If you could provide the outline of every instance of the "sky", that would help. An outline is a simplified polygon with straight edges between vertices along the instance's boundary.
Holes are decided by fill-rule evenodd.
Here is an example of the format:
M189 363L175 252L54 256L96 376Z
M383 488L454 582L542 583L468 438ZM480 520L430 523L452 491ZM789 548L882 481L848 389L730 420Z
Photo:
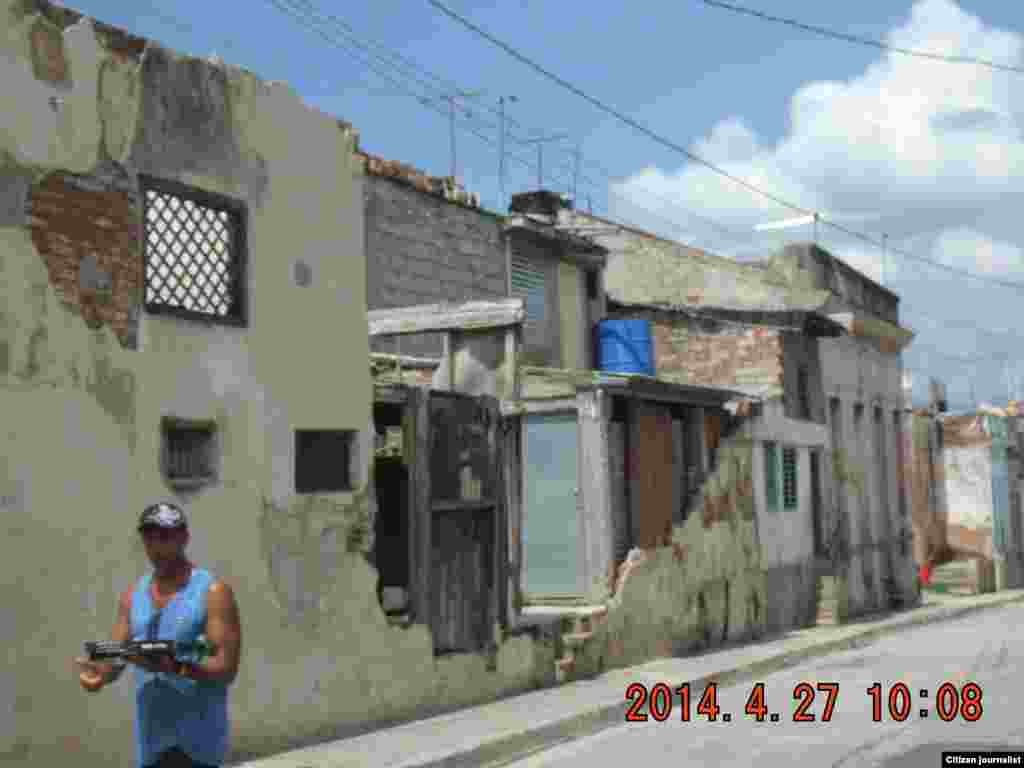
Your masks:
M447 0L447 6L578 88L690 153L774 195L875 240L876 246L822 225L817 230L819 244L900 295L901 322L918 334L903 356L918 405L926 398L928 377L944 379L953 409L1024 396L1024 357L1017 320L1024 295L1024 238L1019 227L1024 200L1024 75L971 64L941 62L838 41L689 0L665 3L510 0ZM414 165L433 175L449 175L452 168L448 95L458 91L454 162L457 173L488 209L505 209L509 194L538 187L538 146L542 147L544 187L572 194L582 208L721 255L747 259L766 258L787 242L814 238L812 225L765 230L759 227L799 216L644 135L544 77L420 0L333 3L326 0L71 0L75 9L190 54L219 56L268 80L286 81L310 104L356 125L366 151ZM823 3L806 0L736 0L739 5L899 47L1024 66L1024 4L1001 0L862 0L857 3ZM507 164L501 185L499 145L500 99L505 98ZM928 261L988 277L987 281L940 269Z

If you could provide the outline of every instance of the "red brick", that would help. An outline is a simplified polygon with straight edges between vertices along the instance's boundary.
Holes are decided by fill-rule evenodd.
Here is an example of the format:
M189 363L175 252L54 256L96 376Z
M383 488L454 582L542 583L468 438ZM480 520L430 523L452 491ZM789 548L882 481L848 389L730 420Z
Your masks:
M48 176L33 188L29 201L31 237L48 270L51 283L63 302L82 316L90 326L108 324L124 344L133 334L128 322L135 295L140 294L143 277L141 256L138 251L138 213L129 194L115 190L96 192L79 189L71 175L56 173ZM80 260L93 253L101 270L110 275L113 294L108 301L98 301L96 296L83 296L79 286Z

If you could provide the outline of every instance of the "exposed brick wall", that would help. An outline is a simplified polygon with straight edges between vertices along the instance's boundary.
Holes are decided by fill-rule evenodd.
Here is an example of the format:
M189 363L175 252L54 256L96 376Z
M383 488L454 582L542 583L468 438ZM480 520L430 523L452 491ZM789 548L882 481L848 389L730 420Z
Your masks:
M702 328L692 319L664 312L628 309L611 309L609 317L646 319L651 321L657 375L678 380L683 383L708 386L781 385L783 373L783 352L782 341L778 333L768 329L718 325L713 328Z
M109 174L87 177L58 172L50 174L32 188L28 200L29 222L33 241L48 269L50 281L62 302L82 317L91 328L109 325L125 347L136 348L138 311L142 299L143 269L141 254L141 216L136 188L130 178L111 169Z
M450 202L391 179L369 175L365 179L367 279L367 299L370 310L430 303L494 299L504 297L506 292L505 250L497 217ZM439 337L431 335L402 341L402 353L417 356L440 356ZM394 344L381 339L373 344L374 351L394 351Z

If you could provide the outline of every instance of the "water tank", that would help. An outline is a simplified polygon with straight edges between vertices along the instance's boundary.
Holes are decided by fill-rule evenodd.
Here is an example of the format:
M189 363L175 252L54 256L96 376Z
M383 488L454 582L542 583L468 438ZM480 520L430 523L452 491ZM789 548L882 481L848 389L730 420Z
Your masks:
M599 324L599 368L604 371L654 376L655 370L653 356L653 347L650 321L633 319L603 320Z

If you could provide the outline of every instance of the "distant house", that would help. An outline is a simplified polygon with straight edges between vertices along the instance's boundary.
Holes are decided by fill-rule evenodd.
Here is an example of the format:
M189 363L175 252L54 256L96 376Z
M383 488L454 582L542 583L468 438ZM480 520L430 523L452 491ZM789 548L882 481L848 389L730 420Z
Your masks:
M914 480L911 499L914 512L915 551L917 562L926 567L925 577L935 588L974 592L1017 587L1024 583L1022 555L1024 548L1024 522L1021 515L1021 427L1014 402L1007 409L985 406L968 413L951 413L925 409L914 410L910 416L914 438L913 455L908 470Z
M606 281L610 317L647 317L652 324L659 377L710 385L745 388L765 398L760 417L749 428L763 442L759 494L769 592L778 600L771 610L773 626L800 625L814 618L819 588L843 595L820 613L823 620L838 611L855 613L914 600L913 568L909 550L910 525L901 483L892 469L902 441L901 349L913 335L898 325L897 297L815 245L796 245L763 262L743 263L723 258L585 213L567 212L562 225L576 233L588 232L609 251ZM808 513L788 517L772 514L780 453L783 482L807 497L782 504Z

